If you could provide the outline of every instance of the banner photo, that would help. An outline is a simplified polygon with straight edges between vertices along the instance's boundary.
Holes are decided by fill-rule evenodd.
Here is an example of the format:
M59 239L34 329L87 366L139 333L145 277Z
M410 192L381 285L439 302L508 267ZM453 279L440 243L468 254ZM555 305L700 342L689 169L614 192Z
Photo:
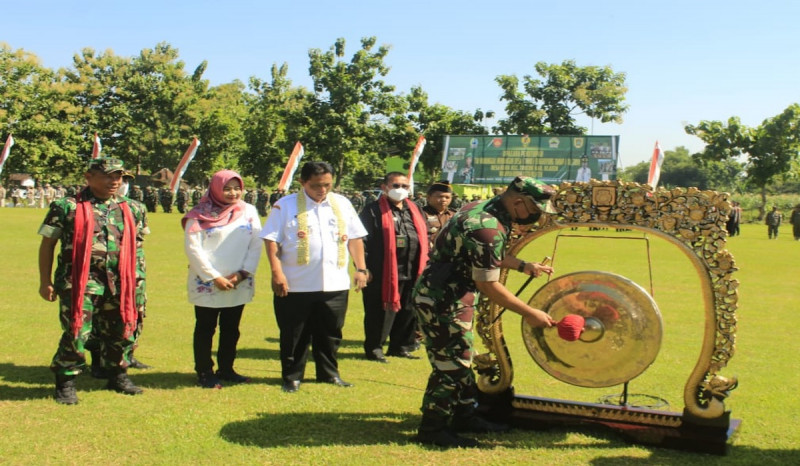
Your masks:
M451 135L445 138L442 166L443 177L453 184L507 184L519 175L534 177L546 183L555 184L565 181L615 180L618 158L619 136L509 135L483 135L479 136Z

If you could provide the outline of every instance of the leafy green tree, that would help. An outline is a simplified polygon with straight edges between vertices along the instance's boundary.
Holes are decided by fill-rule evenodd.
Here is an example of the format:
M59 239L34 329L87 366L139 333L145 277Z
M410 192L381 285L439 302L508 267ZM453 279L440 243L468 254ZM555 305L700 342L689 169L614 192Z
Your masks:
M345 174L367 170L388 155L390 147L386 147L388 139L382 127L393 115L403 111L404 99L394 94L394 87L380 79L388 74L389 67L383 62L389 50L389 46L379 46L375 51L376 37L369 37L361 39L361 47L348 62L343 59L345 55L345 40L340 37L326 53L316 48L309 51L310 65L309 71L313 81L313 99L309 110L310 124L303 139L307 143L306 150L313 158L331 163L336 170L335 183L337 187Z
M59 181L73 175L84 162L77 156L81 140L74 132L73 125L78 109L67 96L67 87L60 81L58 73L41 66L36 56L21 49L13 50L5 43L0 48L0 124L4 130L3 141L8 133L13 133L15 142L12 155L4 165L3 176L16 172L28 173L40 181Z
M588 130L576 124L575 117L580 113L604 123L611 122L621 123L623 115L629 107L624 102L627 90L624 73L616 73L609 67L588 66L579 68L573 60L565 60L561 65L538 62L534 67L541 79L527 75L523 78L520 91L520 80L514 75L500 75L495 79L503 92L500 100L506 102L506 118L499 120L494 130L506 134L583 134Z
M303 138L305 128L310 125L308 109L312 101L312 94L304 88L294 87L288 77L288 67L285 63L280 66L274 64L271 69L271 78L268 82L251 76L249 86L251 92L246 99L247 107L247 115L243 130L246 148L238 161L244 175L251 176L261 185L271 185L278 182L289 156L297 141L307 143Z
M746 154L747 160L745 167L747 183L760 189L762 204L759 209L759 218L763 217L767 200L767 186L776 179L793 176L792 168L797 166L800 149L800 105L796 103L786 108L781 114L763 121L761 125L755 128L750 128L742 125L738 117L730 117L727 124L717 121L702 121L696 125L687 125L685 129L687 133L697 136L706 143L704 151L694 156L702 160L723 161L742 154Z
M239 170L239 161L246 152L246 146L243 126L247 117L247 108L245 103L244 84L238 80L230 83L211 88L196 104L196 134L201 143L197 154L185 173L184 178L189 184L200 185L205 183L208 174L213 173L223 168Z
M426 137L426 146L420 158L420 162L424 168L429 181L436 181L441 171L441 163L445 136L452 134L484 134L488 131L480 122L485 115L479 108L471 115L466 112L452 109L442 104L428 104L428 96L420 86L414 86L408 96L410 113L409 118L417 131Z
M188 75L184 69L184 62L178 59L178 50L165 43L159 43L152 49L144 49L132 62L122 89L132 122L120 135L118 143L124 157L132 159L146 171L153 172L163 168L174 169L197 131L196 125L198 116L196 105L207 89L208 83L199 77L206 65L202 63L192 75Z

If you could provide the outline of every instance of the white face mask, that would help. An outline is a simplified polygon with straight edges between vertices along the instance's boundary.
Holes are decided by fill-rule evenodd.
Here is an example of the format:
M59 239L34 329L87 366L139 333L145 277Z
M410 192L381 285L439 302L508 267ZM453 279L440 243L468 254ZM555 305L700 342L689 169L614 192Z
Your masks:
M118 190L117 194L123 196L127 196L129 188L129 183L123 181L118 189Z
M409 194L408 190L401 188L394 188L389 190L387 194L389 198L395 202L400 202L408 198Z

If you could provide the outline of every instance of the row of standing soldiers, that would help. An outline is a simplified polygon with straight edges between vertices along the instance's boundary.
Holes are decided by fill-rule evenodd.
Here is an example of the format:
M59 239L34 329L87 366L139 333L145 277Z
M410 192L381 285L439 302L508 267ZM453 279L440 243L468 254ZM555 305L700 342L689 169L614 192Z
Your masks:
M182 214L188 211L189 200L193 205L197 205L203 193L203 189L195 188L190 192L184 188L180 188L174 196L168 187L156 188L152 186L148 186L143 189L134 184L129 194L130 198L144 203L149 213L155 212L159 203L165 213L172 213L173 206ZM276 191L270 194L265 189L251 189L246 191L243 197L244 201L255 206L260 216L264 217L268 216L268 208L284 195L281 191ZM374 193L370 191L365 194L355 192L347 196L356 210L359 214L364 206L377 199ZM464 201L455 193L450 207L456 210L460 209ZM417 192L413 200L422 209L426 202L421 190Z

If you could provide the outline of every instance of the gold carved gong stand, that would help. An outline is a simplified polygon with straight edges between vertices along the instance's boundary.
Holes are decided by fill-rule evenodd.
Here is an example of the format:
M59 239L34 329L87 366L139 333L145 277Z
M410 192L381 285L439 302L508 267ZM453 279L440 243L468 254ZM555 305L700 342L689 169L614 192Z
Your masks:
M524 236L512 238L507 253L515 255L546 234L573 227L604 227L636 230L665 240L677 246L696 268L703 295L705 321L703 341L699 357L685 384L683 394L684 407L681 413L631 407L544 398L515 394L512 384L514 375L512 362L503 335L502 308L482 297L478 303L476 329L487 351L475 357L481 405L485 415L523 427L539 428L549 425L599 424L611 427L635 442L687 450L724 454L729 440L741 424L726 411L724 401L737 384L737 380L719 375L734 353L738 281L731 277L736 270L732 255L726 249L726 222L731 209L728 194L691 188L657 189L636 183L592 180L587 183L561 183L554 201L556 212L547 223ZM655 302L641 287L623 277L605 272L578 272L549 281L530 300L530 305L546 310L556 321L568 313L582 314L587 320L581 341L564 343L551 330L534 329L523 324L523 339L531 356L550 375L569 384L587 387L604 387L627 382L645 370L656 357L661 341L661 319ZM500 281L506 283L508 271L503 269ZM591 360L591 354L604 354L600 360ZM597 369L597 364L607 364L605 368Z

